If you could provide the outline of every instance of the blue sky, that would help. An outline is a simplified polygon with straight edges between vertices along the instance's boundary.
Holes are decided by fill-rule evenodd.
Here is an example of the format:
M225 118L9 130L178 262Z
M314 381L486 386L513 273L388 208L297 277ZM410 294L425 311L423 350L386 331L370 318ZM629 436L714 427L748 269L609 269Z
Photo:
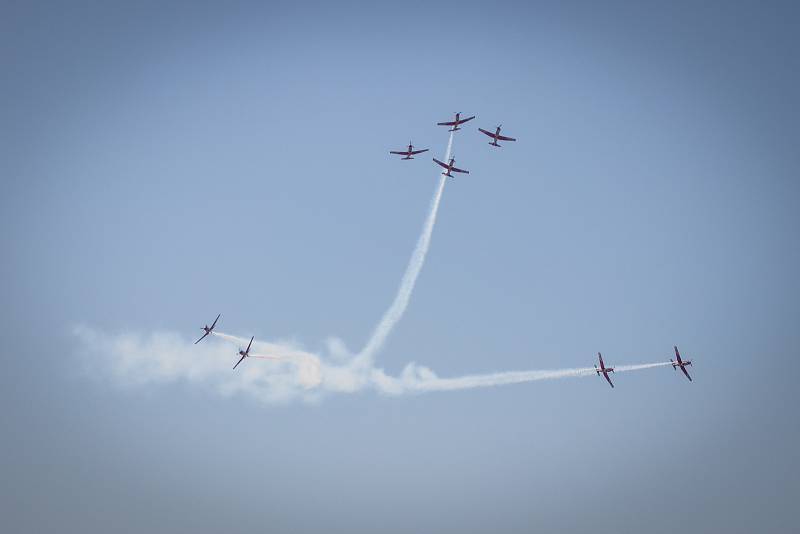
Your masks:
M2 200L3 354L3 516L14 531L306 531L468 532L541 530L619 532L787 531L797 524L791 506L798 498L798 423L794 364L798 355L797 133L797 10L788 3L610 3L576 3L540 4L170 4L8 5L0 23ZM400 162L387 155L410 140L443 156L448 134L434 125L458 110L479 116L455 138L455 158L472 173L446 184L429 254L406 313L375 362L393 376L413 360L442 376L591 366L599 350L611 365L666 360L674 343L695 360L691 385L668 368L618 374L614 391L595 376L455 392L392 396L369 390L274 403L185 380L144 381L116 372L119 353L89 350L73 330L78 324L110 337L166 333L190 344L202 324L221 312L225 332L283 343L328 356L327 339L336 338L358 352L395 294L437 185L437 169L428 158ZM499 125L520 141L493 150L474 128ZM201 347L197 355L229 374L236 347L222 344L223 359Z

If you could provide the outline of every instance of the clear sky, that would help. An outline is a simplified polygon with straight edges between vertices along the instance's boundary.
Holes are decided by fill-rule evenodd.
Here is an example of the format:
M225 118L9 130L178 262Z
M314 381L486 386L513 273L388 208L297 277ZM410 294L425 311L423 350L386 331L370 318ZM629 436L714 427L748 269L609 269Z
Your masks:
M800 498L798 388L800 272L798 177L799 11L791 2L679 2L422 3L5 3L0 10L0 219L2 324L0 517L8 532L553 532L786 532L800 527L794 507ZM332 337L357 353L391 303L426 216L439 174L428 155L443 156L448 133L434 124L458 111L479 116L455 136L455 158L472 173L446 183L428 256L406 313L376 357L376 365L393 377L414 361L443 376L591 366L599 350L610 365L667 360L675 343L694 361L692 384L668 367L615 375L615 390L594 376L461 391L390 396L368 387L352 393L253 394L263 383L240 388L185 376L159 379L147 371L125 372L125 340L163 337L189 350L202 325L221 312L224 331L332 358ZM231 376L235 347L215 338L189 351L216 376ZM475 128L500 125L518 141L494 150ZM432 151L411 162L388 157L410 140ZM91 348L75 327L112 341L109 350ZM266 373L272 362L254 360L243 371Z

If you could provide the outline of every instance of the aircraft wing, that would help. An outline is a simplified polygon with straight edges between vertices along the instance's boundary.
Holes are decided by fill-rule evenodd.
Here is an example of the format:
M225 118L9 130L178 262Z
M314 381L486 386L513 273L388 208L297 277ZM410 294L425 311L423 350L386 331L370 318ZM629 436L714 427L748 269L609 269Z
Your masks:
M614 386L607 372L603 374L604 375L606 379L612 388L614 388Z
M195 342L194 344L196 344L203 340L205 337L209 335L207 332L203 334L203 336L196 341Z
M508 141L516 141L516 139L514 138L499 135L495 137L497 140Z
M436 124L439 125L448 126L452 126L456 125L456 122L452 121L450 122L441 122Z
M411 151L410 154L413 155L419 154L425 152L426 152L430 149L423 149L419 150Z
M475 118L475 116L473 116L463 119L458 120L459 124L462 124L471 120Z
M479 131L492 138L494 138L496 137L494 133L488 131L481 128L478 128Z
M390 154L403 155L408 155L409 153L410 152L404 151L403 152L397 151L390 151Z
M452 167L450 170L455 172L469 174L469 171L460 169L458 168Z
M248 345L246 350L245 351L246 354L249 353L250 348L252 344L254 337L255 336L253 336L250 341Z
M217 322L221 315L222 314L218 314L217 318L215 320L210 328L212 330L213 330Z
M432 160L442 167L446 169L449 169L449 166L446 164L440 161L435 158Z
M688 372L685 367L686 366L681 366L681 369L685 375L689 380L691 383L692 379L688 373Z
M236 368L246 357L247 356L242 356L238 362L234 365L233 369L237 369Z

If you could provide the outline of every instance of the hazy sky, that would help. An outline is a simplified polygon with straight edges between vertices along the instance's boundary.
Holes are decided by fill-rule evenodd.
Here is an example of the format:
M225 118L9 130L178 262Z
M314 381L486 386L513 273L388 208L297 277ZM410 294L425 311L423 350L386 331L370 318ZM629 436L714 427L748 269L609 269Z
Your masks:
M0 9L0 219L2 323L0 524L9 532L587 532L788 532L800 527L794 508L800 497L800 417L797 413L800 347L798 94L800 90L799 10L789 2L635 2L471 3L199 3L4 3ZM161 379L125 370L125 340L166 336L220 376L231 377L236 348L216 338L190 348L202 325L221 313L223 330L331 357L331 337L358 352L394 296L435 192L438 172L428 155L443 156L448 133L435 125L458 111L479 116L455 136L455 158L472 173L446 183L429 255L406 313L375 363L394 377L411 361L433 368L439 376L591 366L599 350L611 365L667 360L675 343L694 361L692 384L668 367L615 375L615 390L594 376L492 388L394 396L367 388L351 393L257 395L195 378ZM519 141L494 150L475 129L499 125ZM432 151L411 162L388 157L409 140ZM109 351L92 349L76 328L119 342ZM271 362L255 360L236 370L270 369Z

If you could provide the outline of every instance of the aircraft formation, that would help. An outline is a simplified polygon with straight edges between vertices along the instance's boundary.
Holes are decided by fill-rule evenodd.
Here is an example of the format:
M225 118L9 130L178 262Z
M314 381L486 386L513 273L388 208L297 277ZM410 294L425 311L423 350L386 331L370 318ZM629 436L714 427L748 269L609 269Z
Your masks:
M491 138L489 145L500 148L498 141L508 141L513 142L517 139L501 135L502 125L497 125L494 132L478 127L479 132ZM683 360L677 346L674 346L675 360L670 358L671 367L675 370L680 369L691 383L692 379L686 368L692 365L692 360ZM469 174L468 170L455 167L455 159L451 157L446 163L433 157L433 161L445 170L441 174L447 177L453 178L452 172ZM461 130L460 125L477 118L473 116L462 118L460 112L456 112L453 120L437 123L437 125L450 127L448 131L453 132ZM613 389L614 385L609 375L615 371L613 367L607 367L600 352L598 352L599 367L595 363L594 368L598 377L602 375ZM411 160L416 158L412 157L430 150L426 148L417 150L410 141L406 150L390 151L390 154L403 156L401 160ZM250 356L250 350L254 339L254 335L244 350L240 348L237 354L238 360L233 367L234 370L246 359ZM221 314L218 315L210 326L206 325L201 328L204 333L194 344L198 343L213 333Z
M493 132L478 127L478 131L493 139L489 144L494 147L502 147L497 141L516 141L515 138L500 135L502 125L498 125ZM449 132L453 132L463 129L459 127L465 123L476 118L475 116L470 116L462 119L460 112L456 112L453 120L437 123L438 126L446 126L450 127ZM437 164L446 170L440 174L447 177L453 178L452 172L469 174L468 170L462 169L455 167L455 159L451 157L449 162L443 162L435 158L432 160ZM389 154L405 156L401 160L407 160L416 159L412 156L422 153L427 152L428 148L415 150L410 140L407 149L400 151L390 151Z
M670 362L674 370L680 368L683 373L691 383L692 379L685 367L693 365L691 360L683 360L677 346L674 346L674 350L676 359L670 358ZM598 352L599 368L597 364L594 367L597 376L603 376L608 382L613 389L614 385L608 373L614 373L614 367L607 367L600 352ZM246 358L250 357L250 350L255 337L252 336L246 348L240 348L237 354L239 359L233 367L234 371ZM204 339L209 335L214 333L214 329L221 315L219 313L210 327L206 325L200 328L205 332L194 344L198 343Z
M200 338L193 343L197 344L208 336L214 333L214 328L216 327L217 323L221 316L221 314L218 314L211 326L205 325L201 328L204 332ZM254 339L253 335L246 349L239 349L237 356L241 357L233 367L234 370L245 359L250 356L249 354L252 343Z

